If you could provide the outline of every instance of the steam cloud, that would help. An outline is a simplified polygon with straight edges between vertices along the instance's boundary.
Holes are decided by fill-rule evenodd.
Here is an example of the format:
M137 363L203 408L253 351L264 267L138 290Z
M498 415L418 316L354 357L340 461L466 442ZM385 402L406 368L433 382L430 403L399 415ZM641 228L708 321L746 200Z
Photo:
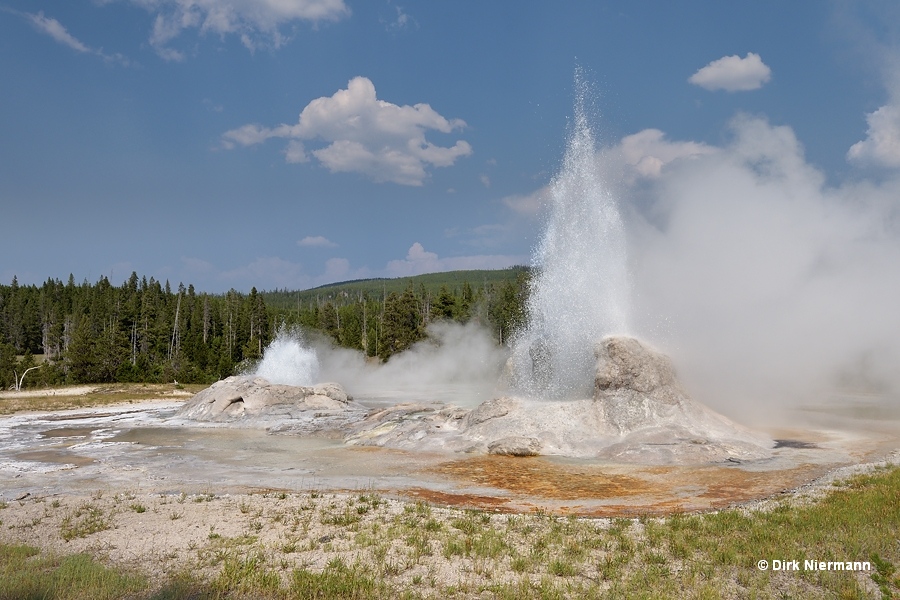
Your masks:
M771 125L763 119L739 116L732 123L733 141L711 153L673 161L641 190L642 202L633 202L628 224L637 334L658 344L673 356L685 381L699 399L717 409L744 418L801 402L816 401L838 389L883 393L900 389L900 181L896 177L879 183L859 181L830 185L823 174L805 160L803 149L790 128Z
M496 390L500 373L509 353L497 343L484 328L472 322L465 325L449 322L437 322L428 326L428 338L400 354L394 355L384 364L367 361L360 352L338 348L323 340L315 343L320 365L320 378L324 381L337 381L353 395L389 401L393 404L399 401L416 402L440 401L459 406L472 407L489 398Z

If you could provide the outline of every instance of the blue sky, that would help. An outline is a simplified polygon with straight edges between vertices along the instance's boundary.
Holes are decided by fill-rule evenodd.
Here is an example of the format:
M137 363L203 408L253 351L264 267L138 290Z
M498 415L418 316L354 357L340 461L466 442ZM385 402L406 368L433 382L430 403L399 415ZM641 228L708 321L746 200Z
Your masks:
M339 280L464 268L497 268L527 262L540 230L542 192L559 166L572 113L575 67L593 84L599 159L609 163L610 180L628 210L665 229L665 204L678 196L678 164L748 150L754 134L796 141L797 168L822 179L815 186L820 200L851 188L890 198L900 165L900 12L892 3L836 2L450 2L319 0L0 0L0 280L38 284L47 278L124 281L132 271L213 291L309 287ZM882 200L882 215L896 216L896 201Z

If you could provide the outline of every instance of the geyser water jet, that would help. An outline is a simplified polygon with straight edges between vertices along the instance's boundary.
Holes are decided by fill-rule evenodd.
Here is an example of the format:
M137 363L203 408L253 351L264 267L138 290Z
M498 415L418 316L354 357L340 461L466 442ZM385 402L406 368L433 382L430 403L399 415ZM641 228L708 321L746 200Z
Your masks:
M547 398L586 397L591 393L595 364L594 345L607 335L627 333L628 327L629 281L627 269L625 229L616 199L603 177L585 104L590 90L577 70L574 123L570 132L561 170L550 183L550 211L545 231L532 259L536 274L530 285L530 294L527 306L527 325L513 338L512 386L515 391L527 396Z
M278 331L275 338L264 351L264 355L253 374L267 380L271 383L298 386L311 386L316 383L319 375L319 363L315 350L306 346L299 330L282 326Z

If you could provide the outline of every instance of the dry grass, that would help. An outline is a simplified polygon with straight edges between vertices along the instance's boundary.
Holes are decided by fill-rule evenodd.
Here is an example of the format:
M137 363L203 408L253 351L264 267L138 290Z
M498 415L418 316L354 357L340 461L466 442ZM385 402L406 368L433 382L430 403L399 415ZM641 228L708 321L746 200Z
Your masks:
M208 386L200 384L110 384L93 386L76 386L38 390L29 390L24 393L0 392L0 414L11 414L20 412L64 410L157 400L184 400Z
M148 582L138 595L131 591L105 597L190 598L682 598L887 598L900 596L900 467L884 468L843 481L819 500L787 499L761 509L739 508L712 513L636 519L587 519L534 513L514 515L433 507L423 503L402 503L368 492L350 495L274 492L233 497L214 495L96 494L89 499L35 499L10 503L0 511L2 551L37 556L16 560L20 570L60 552L90 553L98 562L92 569L109 569L124 582L137 581L132 573L141 572ZM870 572L775 572L756 569L758 559L870 560Z

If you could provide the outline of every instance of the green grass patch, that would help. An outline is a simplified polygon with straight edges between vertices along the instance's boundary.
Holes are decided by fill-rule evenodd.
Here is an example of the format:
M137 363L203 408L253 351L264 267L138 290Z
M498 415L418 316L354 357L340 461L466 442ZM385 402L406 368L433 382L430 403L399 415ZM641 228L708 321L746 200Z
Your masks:
M146 577L105 567L87 555L75 554L64 556L43 555L38 549L29 546L0 544L0 599L10 599L100 600L134 597L148 590L149 581Z
M337 559L330 562L322 572L318 573L303 569L294 572L289 591L292 598L317 599L339 599L355 600L376 599L396 597L396 593L385 583L377 580L369 575L369 570L359 565L349 566L345 565L343 561Z
M355 510L351 510L348 506L342 510L334 513L327 513L322 515L321 522L328 525L333 525L341 527L345 527L360 522L362 518L361 514Z

